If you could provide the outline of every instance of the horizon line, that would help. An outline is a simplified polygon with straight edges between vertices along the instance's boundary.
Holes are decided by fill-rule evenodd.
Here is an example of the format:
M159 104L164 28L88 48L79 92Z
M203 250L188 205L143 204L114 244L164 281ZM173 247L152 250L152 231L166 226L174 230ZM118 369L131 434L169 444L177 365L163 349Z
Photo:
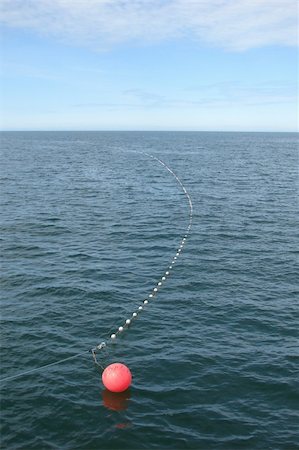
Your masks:
M188 130L180 129L175 130L173 129L0 129L0 132L137 132L180 132L189 133L187 132L196 133L233 133L299 133L299 129L295 130L280 130L276 131L272 130L223 130L203 130L205 129L200 130L192 129Z

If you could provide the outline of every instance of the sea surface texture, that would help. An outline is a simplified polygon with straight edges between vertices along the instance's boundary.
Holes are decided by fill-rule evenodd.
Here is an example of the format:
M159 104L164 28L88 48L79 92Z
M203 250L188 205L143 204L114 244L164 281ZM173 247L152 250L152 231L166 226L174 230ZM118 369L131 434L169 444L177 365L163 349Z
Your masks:
M298 143L296 134L264 133L76 132L6 132L1 134L2 159L1 180L2 218L2 279L1 442L3 449L46 450L216 449L291 450L299 448L298 405L298 250L297 198L298 192ZM113 395L103 388L100 369L95 368L89 349L105 340L108 346L98 356L102 367L121 361L131 369L134 381L128 392ZM191 196L194 208L192 228L180 255L153 300L149 295L168 269L185 234L189 221L189 204L182 187L168 170L145 153L158 157L175 172ZM109 336L128 320L145 299L150 300L136 320L112 342ZM78 354L82 355L16 378L8 378Z

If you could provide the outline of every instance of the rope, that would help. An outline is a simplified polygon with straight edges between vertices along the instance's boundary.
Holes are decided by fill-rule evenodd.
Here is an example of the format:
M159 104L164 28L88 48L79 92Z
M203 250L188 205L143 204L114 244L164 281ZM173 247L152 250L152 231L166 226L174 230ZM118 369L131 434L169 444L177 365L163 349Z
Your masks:
M87 353L87 351L84 352L80 353L79 353L61 360L38 367L21 373L1 379L0 382L4 382L12 380L17 378L22 377L28 374L39 371L52 366L57 365L63 362L70 360Z
M118 335L127 329L134 319L135 320L148 303L154 299L163 283L165 282L182 251L189 234L192 225L193 207L191 198L187 190L180 179L163 161L156 157L145 152L139 152L155 160L171 173L182 189L188 201L189 207L189 223L184 235L176 252L169 266L153 290L143 302L132 314L129 318L125 320L124 324L118 327L110 336L112 343L116 339ZM98 362L96 354L106 348L106 342L102 342L93 348L66 358L23 372L7 377L0 379L0 383L2 383L16 379L45 369L76 358L83 355L91 352L95 363L100 368L104 369L102 365Z

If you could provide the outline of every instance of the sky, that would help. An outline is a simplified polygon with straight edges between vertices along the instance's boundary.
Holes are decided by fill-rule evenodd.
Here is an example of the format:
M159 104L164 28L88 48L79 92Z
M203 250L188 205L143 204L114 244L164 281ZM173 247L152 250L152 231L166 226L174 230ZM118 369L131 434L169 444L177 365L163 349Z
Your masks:
M298 59L298 5L297 0L0 0L1 41L0 118L0 130L161 130L228 131L298 131L297 99Z

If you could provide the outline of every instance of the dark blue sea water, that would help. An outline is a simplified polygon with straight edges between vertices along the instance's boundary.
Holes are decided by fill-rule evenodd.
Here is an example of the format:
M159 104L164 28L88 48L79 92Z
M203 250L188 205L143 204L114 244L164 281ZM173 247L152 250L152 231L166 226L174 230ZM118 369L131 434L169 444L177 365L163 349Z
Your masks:
M1 134L2 159L1 180L2 216L2 346L1 379L86 351L82 356L21 377L1 382L2 449L86 449L228 449L299 449L298 413L298 247L298 143L296 134L261 133L6 132ZM164 161L180 178L192 198L194 208L193 226L180 257L159 292L134 323L111 344L109 337L147 297L167 269L188 225L189 206L184 193L172 175L162 165L140 152L148 152ZM109 343L99 360L103 366L116 361L126 363L134 374L130 391L114 396L103 389L100 374L87 350L103 340Z

